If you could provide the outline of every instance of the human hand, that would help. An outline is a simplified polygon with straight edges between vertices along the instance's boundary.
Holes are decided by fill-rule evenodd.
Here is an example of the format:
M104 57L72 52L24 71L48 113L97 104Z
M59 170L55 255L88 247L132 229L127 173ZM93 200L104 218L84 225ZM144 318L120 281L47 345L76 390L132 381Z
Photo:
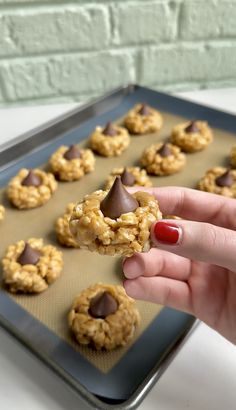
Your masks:
M236 200L187 188L169 187L162 187L158 188L142 188L153 195L158 199L161 211L165 214L177 215L187 220L163 220L155 223L152 228L151 236L154 247L148 253L136 254L124 260L123 269L126 279L123 283L127 293L131 297L165 305L193 314L232 342L236 344Z

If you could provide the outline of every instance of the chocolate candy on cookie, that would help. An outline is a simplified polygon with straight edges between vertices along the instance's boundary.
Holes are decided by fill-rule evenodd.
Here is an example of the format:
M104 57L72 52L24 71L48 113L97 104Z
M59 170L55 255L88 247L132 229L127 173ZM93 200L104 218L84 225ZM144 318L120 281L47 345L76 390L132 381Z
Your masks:
M158 203L155 197L146 192L137 192L130 194L123 185L120 177L116 177L115 181L109 191L99 190L91 194L85 196L84 200L76 205L73 211L70 221L70 228L80 248L88 249L102 254L111 255L119 254L128 256L136 252L148 251L150 248L150 227L155 220L160 219L162 215L159 209Z
M120 346L124 346L131 341L135 334L135 331L140 322L140 315L135 305L135 301L126 294L124 288L118 285L110 285L98 283L82 291L75 299L69 313L68 320L69 327L76 340L79 344L91 347L97 350L112 350Z
M156 143L145 149L142 155L141 159L141 163L146 169L148 174L159 175L161 176L173 174L182 170L186 163L186 158L185 154L181 151L179 147L173 144L169 143Z
M52 155L49 161L50 166L53 173L59 180L64 181L75 181L81 179L84 175L93 171L95 163L95 158L93 152L89 149L79 149L76 145L72 145L69 147L63 145L56 150Z
M130 143L130 137L128 131L123 127L113 124L110 122L104 127L97 126L93 133L91 134L90 139L90 145L92 149L97 153L103 156L108 157L119 156L123 151L127 149Z
M203 150L205 148L213 141L213 135L212 131L207 122L203 121L192 121L188 122L185 122L177 125L172 129L171 140L172 143L180 147L183 151L191 153Z
M209 192L222 195L233 198L236 198L236 170L232 169L228 169L223 167L215 167L208 170L204 176L199 181L197 186L200 190Z
M163 124L163 120L162 116L160 112L146 104L137 104L134 108L129 111L124 120L124 124L131 134L141 134L139 135L150 133L157 132L161 129Z
M152 186L152 183L150 179L147 174L146 170L139 167L121 167L119 168L114 168L108 177L105 182L105 190L107 190L113 185L114 181L117 176L120 176L122 184L128 187L131 186L143 186L148 187Z
M16 176L12 178L8 186L7 191L7 195L11 203L16 207L20 209L27 209L39 207L48 202L52 195L56 190L58 185L55 179L53 174L45 172L40 169L29 170L24 168L19 171L19 172Z

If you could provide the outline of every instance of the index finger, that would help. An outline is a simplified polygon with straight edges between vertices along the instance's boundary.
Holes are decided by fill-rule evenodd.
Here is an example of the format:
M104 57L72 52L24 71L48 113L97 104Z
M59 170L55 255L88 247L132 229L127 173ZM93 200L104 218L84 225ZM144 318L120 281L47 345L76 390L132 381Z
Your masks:
M236 200L218 195L183 187L153 187L152 188L138 187L129 188L129 192L143 191L148 192L154 196L155 196L159 203L160 209L163 214L167 214L176 215L184 219L211 223L216 225L235 230L236 228Z

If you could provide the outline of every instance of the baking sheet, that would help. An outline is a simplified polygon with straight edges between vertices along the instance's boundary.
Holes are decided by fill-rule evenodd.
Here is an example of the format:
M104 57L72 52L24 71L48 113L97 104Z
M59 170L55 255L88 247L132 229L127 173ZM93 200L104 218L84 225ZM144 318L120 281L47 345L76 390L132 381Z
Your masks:
M153 304L138 302L138 306L142 317L142 326L138 329L135 340L126 348L122 348L112 352L97 352L75 345L67 329L66 315L73 299L77 293L92 283L100 281L107 283L122 283L122 274L120 258L113 258L106 256L101 256L85 251L62 248L57 244L63 250L65 266L63 275L43 294L35 296L12 296L14 300L42 323L52 330L59 338L67 341L97 368L104 373L111 371L122 359L130 354L129 350L136 340L141 340L141 334L145 335L148 326L160 311L160 307ZM144 148L151 144L167 138L173 125L181 121L185 118L204 118L198 115L191 116L190 112L186 109L186 117L173 115L163 111L165 125L159 134L132 137L131 144L128 150L119 157L109 159L96 156L96 171L84 177L81 181L70 183L60 183L59 188L50 201L43 207L28 211L21 211L11 208L5 197L4 188L0 195L0 202L7 206L6 219L0 226L0 232L2 240L1 257L9 244L21 239L26 239L32 236L45 238L45 241L56 244L54 225L56 218L62 214L68 202L79 200L87 193L102 187L104 181L107 175L115 166L138 165L138 160ZM235 140L234 134L218 129L214 130L215 138L213 143L205 150L201 152L187 155L187 164L185 169L176 175L164 177L151 177L155 186L172 185L179 185L195 187L197 181L204 173L211 166L228 164L229 151ZM5 182L23 166L31 167L41 165L62 142L67 144L76 143L82 138L87 138L89 134L96 125L104 125L109 119L116 120L130 108L135 102L146 102L159 108L158 99L152 99L159 94L145 90L141 95L133 95L133 101L127 98L116 108L98 118L91 118L89 122L59 138L56 142L39 151L40 153L30 154L5 171L3 179ZM188 106L196 110L199 106L184 102ZM169 96L169 102L176 100ZM83 146L87 144L86 140L80 144ZM181 106L181 101L176 110ZM158 338L158 327L156 330Z

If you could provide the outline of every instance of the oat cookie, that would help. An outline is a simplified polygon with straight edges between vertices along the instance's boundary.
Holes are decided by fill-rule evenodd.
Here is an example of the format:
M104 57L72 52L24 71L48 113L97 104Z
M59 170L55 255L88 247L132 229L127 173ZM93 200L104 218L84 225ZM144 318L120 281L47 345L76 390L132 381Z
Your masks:
M3 269L3 281L10 292L15 293L19 292L28 293L39 293L47 289L49 285L55 281L60 276L63 265L62 253L53 246L51 245L44 245L42 239L32 238L26 242L22 240L8 247L5 255L2 261Z
M64 215L63 215L57 219L55 228L56 230L57 238L60 244L64 245L64 246L76 248L78 247L78 245L69 228L69 221L71 217L73 210L75 206L75 203L69 203L66 208Z
M64 181L73 181L81 179L85 174L90 172L94 170L95 158L93 152L89 149L78 149L75 144L69 147L62 145L64 146L59 147L57 151L52 155L49 162L51 169L53 173L59 180Z
M56 191L58 185L55 179L53 174L44 172L40 169L29 170L24 168L19 171L19 172L16 176L12 178L8 186L7 190L7 194L9 199L14 206L20 209L28 209L37 207L41 206L47 202L51 198L52 194Z
M230 156L230 160L232 167L236 168L236 145L234 145L231 150Z
M95 130L90 137L90 145L93 150L99 154L103 156L108 157L119 156L123 151L127 149L130 143L130 137L127 130L123 127L114 124L108 123L105 128L97 126Z
M181 123L175 126L172 131L171 140L172 143L178 145L183 151L191 153L199 151L205 148L211 143L213 139L213 135L212 131L208 125L206 121L194 121L190 122Z
M159 131L162 127L163 123L163 119L161 114L155 109L145 104L136 104L132 110L130 110L124 120L124 124L131 134L144 134L151 133Z
M105 183L104 189L106 190L110 189L113 184L116 177L119 176L121 177L121 182L126 186L143 186L148 187L152 186L152 183L146 172L146 170L139 167L122 167L120 168L114 168L111 173L108 177Z
M69 326L79 344L90 346L98 350L104 349L111 350L120 346L124 346L133 338L136 328L140 322L140 315L135 306L135 301L126 294L124 288L118 285L112 285L97 283L84 290L74 301L73 305L68 317Z
M0 222L4 219L5 215L5 210L4 206L0 204Z
M232 170L222 167L215 167L208 170L203 178L202 177L198 184L198 189L209 192L222 195L233 198L236 198L236 170Z
M168 143L156 143L145 149L142 155L141 159L141 163L146 169L149 174L160 175L170 175L180 171L185 165L186 161L186 157L184 153L182 153L179 147L175 145Z
M117 177L109 192L100 190L85 196L84 200L75 206L70 222L70 228L78 243L81 248L97 252L101 254L112 255L118 254L122 255L129 256L136 252L148 251L150 248L150 228L153 222L162 217L156 198L145 192L136 192L130 195L121 182L120 177Z

